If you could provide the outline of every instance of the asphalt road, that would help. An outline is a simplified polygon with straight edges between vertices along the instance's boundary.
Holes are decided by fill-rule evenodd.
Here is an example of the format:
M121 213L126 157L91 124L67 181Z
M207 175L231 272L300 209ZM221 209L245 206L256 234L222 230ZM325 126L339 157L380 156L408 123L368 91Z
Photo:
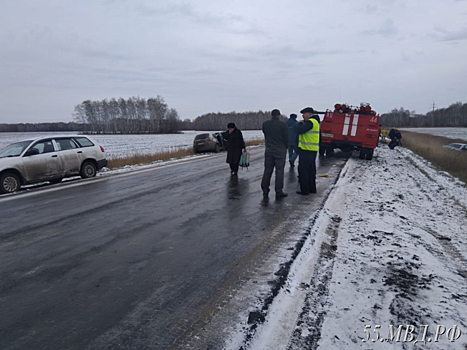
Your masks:
M277 202L272 195L269 204L262 203L261 182L264 148L251 149L251 166L249 170L240 170L238 178L232 178L224 154L158 168L93 180L42 188L36 191L0 198L0 349L165 349L176 343L199 317L203 317L213 298L226 281L243 268L242 259L253 259L261 253L261 244L267 235L298 208L322 201L325 186L330 186L332 181L319 181L317 195L305 197L295 194L297 187L296 172L287 166L285 190L290 196ZM337 174L345 162L341 159L330 159L319 166L318 173Z

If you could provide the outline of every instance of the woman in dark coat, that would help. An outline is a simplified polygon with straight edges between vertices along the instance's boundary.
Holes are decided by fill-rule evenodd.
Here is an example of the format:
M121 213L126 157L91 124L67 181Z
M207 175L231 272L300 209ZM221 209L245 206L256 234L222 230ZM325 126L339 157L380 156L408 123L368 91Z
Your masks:
M228 141L227 148L227 157L226 162L230 164L231 175L237 175L240 160L243 148L245 151L246 148L242 133L239 129L237 129L234 123L230 123L227 125L228 131L223 133L224 138Z

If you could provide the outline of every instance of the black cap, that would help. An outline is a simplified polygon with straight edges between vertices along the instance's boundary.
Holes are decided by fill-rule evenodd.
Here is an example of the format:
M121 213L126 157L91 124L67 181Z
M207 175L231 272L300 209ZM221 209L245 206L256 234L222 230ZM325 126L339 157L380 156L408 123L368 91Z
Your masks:
M228 129L233 128L235 128L236 127L234 123L228 123L227 127Z
M314 113L314 109L311 107L307 107L303 109L299 112L302 114L307 113L312 113L312 114Z
M297 115L295 114L290 114L290 118L293 119L297 119Z
M281 115L280 111L277 109L273 109L271 112L271 116L277 117Z

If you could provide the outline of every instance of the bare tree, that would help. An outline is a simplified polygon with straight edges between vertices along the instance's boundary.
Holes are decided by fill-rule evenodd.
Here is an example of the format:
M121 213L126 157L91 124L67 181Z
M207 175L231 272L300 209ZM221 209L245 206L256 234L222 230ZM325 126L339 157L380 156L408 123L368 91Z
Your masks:
M162 97L151 98L147 99L138 97L131 97L126 100L122 98L98 101L93 101L87 100L74 107L73 117L75 121L88 125L90 132L123 133L174 132L180 128L180 121L177 111L167 105Z

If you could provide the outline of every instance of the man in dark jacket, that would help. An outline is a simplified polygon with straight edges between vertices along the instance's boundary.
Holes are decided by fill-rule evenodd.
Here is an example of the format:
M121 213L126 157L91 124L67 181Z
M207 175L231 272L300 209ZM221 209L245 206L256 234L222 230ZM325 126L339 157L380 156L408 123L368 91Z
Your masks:
M399 130L395 129L391 129L389 133L390 142L388 145L390 149L394 149L397 146L402 146L401 140L402 136Z
M401 143L402 136L400 131L396 129L395 136L396 141L397 139L397 144L398 146L402 146L402 141Z
M276 169L275 178L275 185L276 199L280 199L287 196L287 194L283 192L284 174L284 170L287 152L289 145L289 130L287 124L279 120L280 112L278 109L274 109L271 113L272 118L269 120L263 123L262 130L265 137L265 167L261 185L264 199L268 198L270 182L274 168Z
M290 167L295 167L294 163L296 159L298 156L298 149L297 136L296 127L298 123L296 119L297 119L297 115L295 114L290 114L290 116L287 122L287 125L289 129L289 143L288 150Z
M246 148L242 133L239 129L237 129L234 123L228 123L227 128L229 130L223 133L224 138L228 141L227 148L227 157L226 162L230 164L231 175L237 175L241 156L242 152L242 149L246 151Z

